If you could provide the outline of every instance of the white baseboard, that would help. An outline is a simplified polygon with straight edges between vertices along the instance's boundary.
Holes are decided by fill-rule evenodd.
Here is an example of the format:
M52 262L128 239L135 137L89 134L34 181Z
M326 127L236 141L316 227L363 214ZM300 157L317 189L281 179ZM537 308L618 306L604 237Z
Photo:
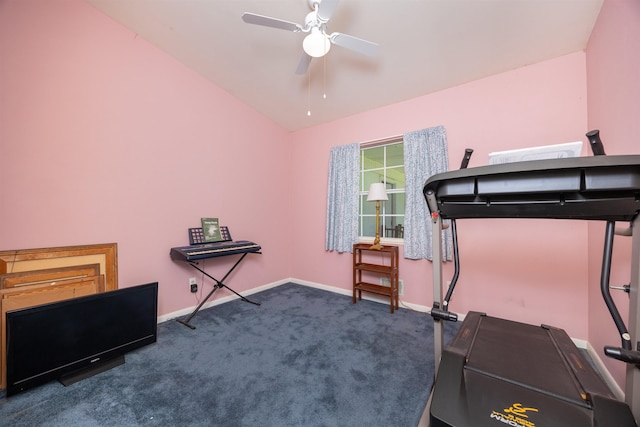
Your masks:
M347 296L352 296L352 291L337 287L310 281L292 278L287 278L241 292L244 295L250 295L291 282L306 286L323 290ZM166 314L158 317L158 323L162 323L169 320L188 315L196 308L197 304L196 305ZM200 308L203 309L228 302L240 298L235 295L229 295L206 303ZM400 299L400 306L416 311L430 313L430 307L405 302ZM379 295L365 293L362 298L364 299L383 304L389 304L389 299ZM460 315L462 321L465 315Z
M348 290L318 283L296 279L290 279L289 281L311 287L329 291L350 297L353 295L351 290ZM430 307L405 302L400 299L399 306L415 311L421 312L430 313ZM389 298L374 294L364 293L362 298L370 301L387 305L389 304Z
M162 323L166 321L191 314L198 304L189 307L163 315L158 317L158 323ZM243 296L251 295L268 289L273 288L294 280L292 279L282 279L284 280L277 281L241 292ZM221 304L240 298L237 296L232 294L218 299L215 299L204 304L200 309L204 309Z
M328 291L347 296L351 296L352 292L349 290L319 283L303 280L293 278L289 278L286 282L292 282L306 286L310 287L324 290Z
M588 354L605 382L609 387L617 399L621 401L625 401L625 394L624 392L617 383L604 364L598 353L591 345L588 341L579 340L585 343L583 347L577 344L575 345L584 349Z

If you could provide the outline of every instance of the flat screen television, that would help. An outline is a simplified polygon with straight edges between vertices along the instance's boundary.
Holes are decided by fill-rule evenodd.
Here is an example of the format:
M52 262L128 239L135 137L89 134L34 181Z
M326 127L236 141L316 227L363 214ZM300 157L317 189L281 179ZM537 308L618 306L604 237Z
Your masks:
M125 353L155 342L157 338L157 305L158 283L155 282L8 312L6 316L7 340L7 384L6 395L9 396L55 379L67 385L123 363Z

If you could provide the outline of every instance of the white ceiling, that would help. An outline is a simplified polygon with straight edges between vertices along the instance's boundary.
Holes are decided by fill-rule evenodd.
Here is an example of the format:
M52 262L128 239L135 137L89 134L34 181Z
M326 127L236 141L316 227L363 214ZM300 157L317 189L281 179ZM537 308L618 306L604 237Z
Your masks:
M585 49L603 0L341 0L327 26L327 33L338 32L379 43L378 56L371 58L334 45L326 56L312 61L309 74L297 75L295 71L302 53L302 40L306 34L244 23L241 18L244 11L302 24L310 10L306 0L87 0L115 20L257 110L287 130L294 131L434 92L498 73Z

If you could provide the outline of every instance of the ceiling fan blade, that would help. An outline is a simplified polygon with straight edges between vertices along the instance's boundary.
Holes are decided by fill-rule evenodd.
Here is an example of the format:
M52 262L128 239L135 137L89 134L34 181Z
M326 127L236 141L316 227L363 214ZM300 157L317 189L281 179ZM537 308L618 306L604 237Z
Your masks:
M295 32L302 31L302 27L295 23L278 19L256 14L244 12L242 16L242 20L246 23L259 25L276 28L287 30Z
M312 57L304 52L303 52L299 62L295 73L299 75L302 75L307 73Z
M317 15L320 20L326 23L331 17L337 6L339 0L322 0L318 9Z
M378 44L371 42L355 37L344 34L338 33L332 33L329 38L330 38L331 42L342 47L361 53L368 56L376 56L378 48Z

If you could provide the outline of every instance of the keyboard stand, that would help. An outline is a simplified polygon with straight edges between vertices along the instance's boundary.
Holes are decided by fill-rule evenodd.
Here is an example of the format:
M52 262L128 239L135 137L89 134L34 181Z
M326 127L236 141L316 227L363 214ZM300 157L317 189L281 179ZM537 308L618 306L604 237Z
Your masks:
M192 329L196 329L197 328L188 322L196 315L201 308L210 298L216 290L224 287L238 296L243 301L259 306L260 303L249 300L223 283L231 273L240 263L249 252L242 253L242 255L225 275L222 280L218 280L199 267L195 261L187 261L191 266L215 282L213 289L209 293L199 304L189 316L183 320L179 319L176 319L178 322Z

